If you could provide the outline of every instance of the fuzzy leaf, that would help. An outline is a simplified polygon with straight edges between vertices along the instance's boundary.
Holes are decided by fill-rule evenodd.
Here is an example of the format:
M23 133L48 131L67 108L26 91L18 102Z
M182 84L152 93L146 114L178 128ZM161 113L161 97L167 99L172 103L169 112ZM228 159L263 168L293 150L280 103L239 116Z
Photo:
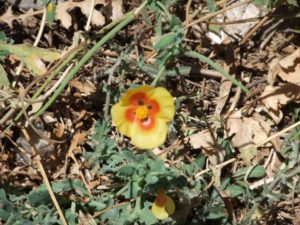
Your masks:
M158 42L154 45L154 48L158 50L161 49L168 47L175 42L176 38L176 33L172 32L171 32L169 33L168 33L162 36Z
M7 74L2 65L0 65L0 87L1 85L6 86L10 85L10 83L7 77Z
M244 192L245 194L245 189L243 187L236 185L231 185L227 187L228 188L226 189L230 191L230 193L231 198L234 198L238 196L243 194Z
M156 219L151 211L148 207L146 207L142 209L140 216L140 221L144 223L146 225L151 225L157 223L157 219Z

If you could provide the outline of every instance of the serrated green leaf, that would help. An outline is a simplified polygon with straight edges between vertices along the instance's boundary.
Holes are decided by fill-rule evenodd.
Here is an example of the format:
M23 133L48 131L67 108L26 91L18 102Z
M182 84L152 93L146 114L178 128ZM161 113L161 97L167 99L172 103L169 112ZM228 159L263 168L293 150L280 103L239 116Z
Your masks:
M140 216L140 221L144 223L146 225L151 225L157 223L158 221L154 216L150 209L147 207L146 207L142 209Z
M177 31L182 28L183 28L183 25L181 19L176 16L172 15L171 19L170 20L170 27L171 31L179 32Z
M216 5L214 0L206 0L208 8L210 12L214 12L217 11L218 8L217 5Z
M134 166L130 165L123 165L125 166L121 167L117 173L117 176L122 177L129 177L133 176L133 173L134 175L136 169L135 168Z
M224 213L224 209L220 206L210 206L209 208L208 206L207 212L208 210L208 214L206 218L209 219L219 219L227 216Z
M154 171L161 172L166 171L166 168L163 160L149 160L148 165L149 163L150 171L152 172L156 172Z
M36 206L42 204L46 205L51 203L51 198L48 192L48 191L45 186L40 186L40 187L30 192L27 197L28 200L31 205Z
M158 182L159 178L157 176L150 173L151 174L147 174L145 180L147 183L148 184L154 184Z
M177 36L175 32L171 32L166 34L162 36L161 36L160 40L154 45L154 48L158 50L168 47L176 41L176 38Z
M67 179L57 182L53 182L51 183L53 192L57 194L63 192L74 190L79 194L82 195L89 195L88 191L86 189L80 180L78 180ZM30 204L37 206L38 205L43 204L41 205L46 205L52 203L49 193L45 185L44 184L37 188L37 189L33 190L28 194L27 198Z
M229 190L230 191L230 195L233 199L234 198L245 193L245 189L243 187L236 185L232 185L228 186L226 190Z
M77 215L69 209L70 210L67 210L65 214L67 216L65 216L68 223L68 225L76 225L77 223L76 224Z
M1 218L6 221L9 217L13 210L13 206L7 198L4 190L2 189L0 189L0 218Z

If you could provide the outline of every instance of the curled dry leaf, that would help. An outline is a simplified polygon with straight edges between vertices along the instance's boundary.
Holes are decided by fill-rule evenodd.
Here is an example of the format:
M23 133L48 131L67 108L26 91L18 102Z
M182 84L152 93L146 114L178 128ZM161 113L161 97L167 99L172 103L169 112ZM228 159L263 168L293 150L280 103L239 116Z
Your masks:
M223 150L218 146L216 133L212 130L204 130L189 136L189 142L192 146L194 148L203 150L203 153L208 156L210 162L214 165L216 165L224 161L224 156L225 154Z
M262 105L263 110L273 119L276 124L280 122L283 117L283 112L282 114L281 108L290 102L300 102L300 85L295 84L291 83L285 83L287 84L282 84L276 87L272 86L266 86L265 90L264 91L261 95L259 99Z
M273 79L277 75L284 81L292 83L300 83L300 48L299 48L290 55L284 58L274 65L270 65L269 76L273 77Z
M68 11L72 10L73 8L78 7L80 8L82 13L88 17L90 13L90 4L92 4L92 0L84 0L86 1L78 2L68 1L62 2L58 2L57 7L56 14L55 18L61 21L62 25L67 28L69 28L72 24L72 19ZM95 10L94 9L91 21L92 24L100 26L105 24L105 17L99 11ZM95 0L95 5L99 4L104 5L106 5L104 0Z
M255 158L257 154L256 145L267 139L270 134L271 130L270 125L257 116L249 117L249 118L242 115L241 110L234 112L230 114L228 118L225 122L225 135L228 137L232 137L231 142L232 146L238 148L244 161L248 165L250 165L253 158Z
M234 112L230 114L228 118L225 122L225 133L227 137L232 137L231 141L232 145L240 150L245 149L253 148L257 144L268 138L271 130L270 125L261 119L260 118L250 117L249 118L242 115L241 110Z
M95 92L96 91L96 87L93 83L89 81L83 82L77 81L79 80L73 79L75 80L70 81L70 85L78 90L85 95L90 95L90 94Z
M251 160L256 156L257 152L255 146L265 140L270 135L271 129L270 125L264 121L259 116L255 115L249 118L242 115L241 110L231 113L229 116L224 122L225 137L231 138L231 142L232 146L237 148L241 152L241 156L247 164L251 164ZM205 130L192 135L189 137L190 143L194 148L199 148L203 149L204 153L208 156L212 164L219 163L223 161L224 154L224 150L219 147L216 141L217 138L215 133L209 130Z

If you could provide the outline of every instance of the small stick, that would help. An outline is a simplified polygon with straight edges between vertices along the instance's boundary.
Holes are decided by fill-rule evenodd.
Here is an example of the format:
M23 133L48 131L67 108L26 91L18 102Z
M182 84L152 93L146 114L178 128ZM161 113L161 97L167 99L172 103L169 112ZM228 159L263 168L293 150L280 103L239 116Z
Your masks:
M89 16L86 24L85 29L87 31L91 30L90 29L91 20L93 15L95 3L95 0L92 0L91 5Z
M266 143L275 138L280 136L285 133L291 130L300 125L300 121L298 121L298 122L284 129L283 130L276 133L267 138L266 139L255 146L256 148Z
M221 168L236 161L236 158L231 158L233 159L230 159L215 166L214 166L216 169ZM198 173L194 176L196 178L210 171L212 168L208 168Z
M266 22L269 18L269 16L265 16L262 20L255 25L245 36L240 43L240 45L241 45L245 44L250 37Z
M33 156L35 156L34 159L41 174L43 178L43 181L47 189L55 207L59 215L63 225L68 225L68 224L61 209L55 196L50 183L47 176L44 168L40 160L37 156L38 156L38 152L36 148L32 143L31 146ZM22 132L27 141L30 143L30 137L27 131L23 127Z
M216 16L232 9L248 3L252 1L251 0L248 0L241 2L231 6L225 8L216 12L210 13L202 17L197 20L194 21L189 24L186 24L185 29L192 26L196 24L204 21Z

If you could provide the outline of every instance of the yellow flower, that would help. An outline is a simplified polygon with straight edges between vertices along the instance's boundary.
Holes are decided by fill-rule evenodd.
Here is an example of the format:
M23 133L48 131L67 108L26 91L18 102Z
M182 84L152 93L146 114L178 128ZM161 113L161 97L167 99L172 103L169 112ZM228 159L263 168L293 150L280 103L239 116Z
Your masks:
M131 143L141 149L149 149L157 147L162 144L163 144L166 138L168 129L167 122L171 121L175 113L174 101L172 96L165 88L159 87L156 88L148 85L144 85L127 91L127 92L122 95L120 101L112 107L111 113L113 122L120 132L124 135L131 138Z
M175 212L175 204L173 200L167 195L165 194L164 190L160 189L157 192L157 196L152 206L151 210L153 214L157 219L164 220L166 219Z

